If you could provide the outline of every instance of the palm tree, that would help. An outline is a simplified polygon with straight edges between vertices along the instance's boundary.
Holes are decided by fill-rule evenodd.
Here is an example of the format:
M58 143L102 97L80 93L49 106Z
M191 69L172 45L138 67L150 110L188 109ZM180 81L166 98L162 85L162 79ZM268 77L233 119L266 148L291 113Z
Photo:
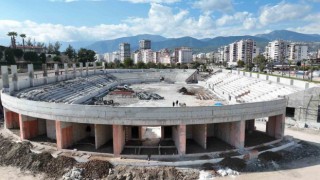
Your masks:
M8 34L7 35L11 37L11 46L12 48L16 48L16 42L15 37L17 36L17 32L11 31L13 32L8 32Z
M23 45L23 49L25 52L25 44L24 39L26 38L26 34L20 34L21 39L22 37Z

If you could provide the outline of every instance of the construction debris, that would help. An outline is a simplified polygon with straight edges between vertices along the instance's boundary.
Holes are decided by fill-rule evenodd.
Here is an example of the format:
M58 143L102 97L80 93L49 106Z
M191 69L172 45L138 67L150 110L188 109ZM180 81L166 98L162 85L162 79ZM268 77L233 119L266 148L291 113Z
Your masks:
M161 100L165 98L155 93L151 93L147 92L143 91L145 92L141 92L137 93L138 98L141 100L152 100L150 99L155 100Z

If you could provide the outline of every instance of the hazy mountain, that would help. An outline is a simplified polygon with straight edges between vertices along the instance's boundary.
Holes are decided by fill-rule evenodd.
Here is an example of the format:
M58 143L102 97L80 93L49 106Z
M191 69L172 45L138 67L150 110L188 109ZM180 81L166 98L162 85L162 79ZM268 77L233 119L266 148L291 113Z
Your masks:
M263 49L269 41L280 39L291 41L319 42L320 42L320 35L316 34L304 34L291 31L283 30L278 30L265 34L259 34L255 36L251 36L247 35L243 36L233 36L221 37L198 39L192 37L170 38L166 38L161 36L155 35L144 34L130 37L125 37L111 40L97 41L90 45L86 46L86 48L91 49L99 53L111 52L119 50L119 44L123 42L130 43L132 52L138 49L139 44L139 40L144 39L150 39L152 42L152 46L151 44L153 50L159 50L165 48L173 49L177 47L186 46L191 47L196 52L207 52L215 50L221 46L227 45L233 42L243 39L252 39L257 42L257 46Z
M307 34L299 33L291 31L285 30L276 30L266 34L259 34L255 36L258 37L264 38L270 40L275 40L280 39L290 41L295 41L312 42L320 42L320 35L318 34Z
M163 41L167 40L167 39L161 36L157 35L142 34L144 35L140 35L129 37L125 37L112 40L110 40L98 41L86 47L86 48L91 49L98 52L99 53L110 52L117 51L119 48L119 44L125 42L130 44L132 50L138 49L139 45L139 41L143 39L148 39L152 41L152 46L153 46L155 42Z

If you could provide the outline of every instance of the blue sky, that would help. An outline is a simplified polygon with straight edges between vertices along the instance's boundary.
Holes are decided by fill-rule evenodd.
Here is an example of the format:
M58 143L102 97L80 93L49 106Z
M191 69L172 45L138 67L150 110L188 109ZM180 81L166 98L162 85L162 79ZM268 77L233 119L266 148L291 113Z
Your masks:
M270 0L266 1L262 0L244 0L240 1L232 0L124 0L0 0L0 43L9 43L9 39L6 35L8 31L15 31L19 33L25 33L29 37L43 42L54 41L91 41L109 39L146 33L161 35L167 37L174 37L191 36L197 38L212 38L218 36L245 35L254 35L260 33L265 33L274 30L286 29L304 33L320 33L320 0L294 0L288 1Z

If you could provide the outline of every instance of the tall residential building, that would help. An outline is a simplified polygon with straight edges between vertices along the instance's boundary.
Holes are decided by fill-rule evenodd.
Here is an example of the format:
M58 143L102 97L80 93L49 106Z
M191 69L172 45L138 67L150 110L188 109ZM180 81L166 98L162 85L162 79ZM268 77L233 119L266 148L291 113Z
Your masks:
M160 52L159 59L160 63L166 64L170 64L171 63L171 59L170 52L168 49L163 49L158 52Z
M155 63L159 63L160 61L160 52L153 52L153 62Z
M182 64L184 63L188 63L192 62L192 49L188 47L181 47L178 52L178 62Z
M151 40L149 40L143 39L145 40L140 40L139 43L139 49L142 50L147 49L151 49Z
M277 62L285 61L287 54L287 45L285 41L281 40L274 40L276 41L269 42L269 43L266 48L266 52L265 54L267 59L272 61Z
M153 62L153 51L150 49L146 49L144 50L140 50L141 54L142 62L146 63L151 62Z
M130 44L128 43L122 43L119 45L120 61L123 62L126 58L130 58L130 53L131 55L130 50Z
M240 61L239 60L246 62L244 63L252 63L253 58L257 56L259 54L259 50L256 46L256 42L250 39L246 39L248 40L241 40L237 42L237 57L236 61ZM231 62L236 62L234 61L233 61Z
M290 60L296 62L300 61L304 59L308 59L308 46L305 44L296 43L292 43L288 45L288 60Z
M233 42L235 43L231 43L229 46L229 61L226 62L232 63L237 62L238 58L238 46L237 42Z

